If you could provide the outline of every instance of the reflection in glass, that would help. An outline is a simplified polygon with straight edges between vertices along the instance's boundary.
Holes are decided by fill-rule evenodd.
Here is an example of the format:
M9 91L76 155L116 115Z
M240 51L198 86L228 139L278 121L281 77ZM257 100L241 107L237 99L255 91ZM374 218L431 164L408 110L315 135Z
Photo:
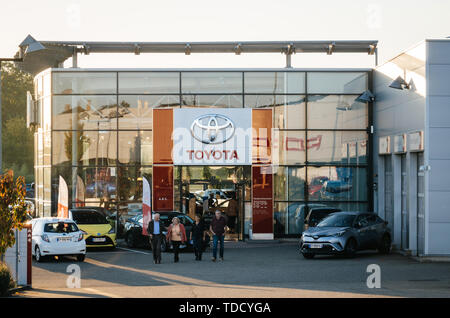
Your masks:
M179 97L172 95L121 95L119 99L118 113L119 129L152 129L153 120L152 116L153 112L153 108L166 108L179 107Z
M308 162L320 164L344 164L352 162L353 163L363 164L367 163L366 149L367 143L367 133L363 131L308 131L308 138L307 146L308 150Z
M367 89L368 81L368 77L367 72L308 72L307 78L308 93L313 94L360 94Z
M187 94L203 93L208 94L220 93L233 94L242 94L242 72L181 72L182 93Z
M185 108L201 107L208 108L242 108L242 95L182 95L182 107Z
M288 167L288 197L289 201L294 201L305 200L305 177L306 167Z
M355 102L355 100L359 95L310 95L308 98L308 107L307 111L308 115L308 128L313 129L366 129L368 124L368 108L366 103Z
M179 72L119 72L119 94L179 94Z
M305 131L287 131L277 130L273 129L273 142L272 161L274 164L287 165L296 165L305 163L305 149L306 145L305 140Z
M280 235L287 234L288 229L287 216L287 203L283 202L275 202L274 207L274 234L275 236Z
M116 129L117 125L117 103L116 96L53 96L53 129L69 130L74 129L85 130L108 129Z
M245 85L244 83L245 93L255 93L278 94L303 94L305 91L305 73L301 72L245 72L244 77Z
M115 131L54 131L52 135L53 141L53 145L52 154L53 164L74 165L78 165L79 164L87 166L100 165L111 165L115 164L117 149L117 142L116 138L117 134Z
M118 91L116 89L117 83L116 76L116 72L53 72L53 94L114 94Z
M318 201L363 201L367 200L367 170L363 168L324 166L322 167L308 167L308 188L309 200Z
M152 131L119 131L119 151L118 158L120 164L126 164L135 165L133 164L151 165L153 160L153 152L152 135Z
M287 195L287 172L286 174L287 167L279 167L275 169L274 170L274 200L282 201L286 201L288 196Z

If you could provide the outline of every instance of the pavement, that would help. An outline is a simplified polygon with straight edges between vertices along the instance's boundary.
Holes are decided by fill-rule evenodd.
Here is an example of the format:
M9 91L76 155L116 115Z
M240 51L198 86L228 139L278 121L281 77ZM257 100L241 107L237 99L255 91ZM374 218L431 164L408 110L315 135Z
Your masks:
M33 276L32 289L16 293L15 297L86 297L119 298L125 297L184 298L254 298L365 297L450 297L450 263L421 262L399 254L381 255L375 252L359 252L354 259L332 256L319 256L311 260L304 259L298 251L297 242L281 242L270 244L248 244L244 242L225 242L225 260L221 262L211 262L211 250L206 251L201 262L195 261L192 253L181 253L179 263L173 263L173 253L163 253L162 264L153 264L151 250L135 248L117 248L113 250L89 250L85 261L81 263L70 257L59 258L40 263L33 262ZM370 264L377 264L380 269L380 288L369 288L367 284L368 277L373 273L367 271ZM67 281L72 281L67 268L73 264L79 265L81 277L79 288L68 288Z

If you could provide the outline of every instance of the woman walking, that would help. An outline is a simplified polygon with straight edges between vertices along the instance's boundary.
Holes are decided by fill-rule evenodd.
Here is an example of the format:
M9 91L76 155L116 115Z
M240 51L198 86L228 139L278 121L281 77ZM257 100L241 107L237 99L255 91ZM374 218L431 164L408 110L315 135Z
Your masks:
M168 242L172 244L174 256L174 262L178 262L179 260L179 250L180 244L184 243L187 241L185 228L183 224L180 224L179 218L175 217L174 217L171 224L168 229L167 235L166 237Z
M190 240L193 240L193 245L195 256L195 260L201 261L202 255L203 243L205 239L206 231L204 223L201 219L200 215L196 214L195 217L195 222L193 226L192 225L192 230L190 234Z

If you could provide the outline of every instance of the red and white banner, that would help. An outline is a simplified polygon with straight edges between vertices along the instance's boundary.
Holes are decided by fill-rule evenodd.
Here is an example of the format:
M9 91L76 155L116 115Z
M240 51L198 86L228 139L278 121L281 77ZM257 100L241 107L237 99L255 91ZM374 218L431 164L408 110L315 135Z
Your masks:
M59 180L59 186L58 201L58 205L57 216L60 217L67 218L69 217L68 208L68 188L66 183L64 179L60 175Z
M143 179L143 202L142 206L143 212L143 219L142 234L144 235L148 235L147 230L148 224L152 219L152 213L151 198L152 198L150 185L148 181L144 176Z
M85 186L84 182L81 177L77 175L76 193L75 198L75 206L78 207L84 207L85 205Z

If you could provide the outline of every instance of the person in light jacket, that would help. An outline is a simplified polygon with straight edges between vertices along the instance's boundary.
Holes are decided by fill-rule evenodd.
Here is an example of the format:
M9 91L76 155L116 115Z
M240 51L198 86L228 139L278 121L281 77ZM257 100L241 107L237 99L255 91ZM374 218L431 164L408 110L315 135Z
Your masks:
M183 224L181 224L178 218L174 217L172 221L172 224L169 226L166 238L167 238L167 242L172 244L173 248L174 256L174 262L178 262L179 260L179 246L187 241L185 228Z

